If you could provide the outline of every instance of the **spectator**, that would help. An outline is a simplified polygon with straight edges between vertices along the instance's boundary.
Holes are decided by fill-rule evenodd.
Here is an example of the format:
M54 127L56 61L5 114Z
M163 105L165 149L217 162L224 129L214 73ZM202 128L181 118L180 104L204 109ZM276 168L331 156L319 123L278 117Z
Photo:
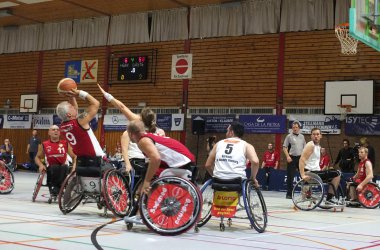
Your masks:
M278 168L279 160L280 157L278 152L274 150L273 144L271 143L269 143L267 149L264 153L263 157L262 161L263 160L261 167L262 168L265 170L265 185L263 185L264 190L268 190L269 188L269 186L270 176L273 169L277 169Z
M367 138L366 137L362 137L360 140L360 146L365 147L368 149L368 154L367 158L371 161L373 170L375 166L375 151L374 149L370 144Z
M211 136L206 139L206 143L207 157L208 157L211 151L215 145L216 143L216 136L214 135L212 136ZM207 181L207 180L211 178L210 174L206 171L204 176L203 183ZM247 169L248 171L248 168Z
M300 124L297 120L292 123L292 133L288 134L285 139L283 145L283 151L285 155L288 164L287 169L287 190L286 199L292 199L293 181L295 174L298 169L300 156L306 144L304 136L300 132Z
M353 148L350 147L350 143L348 139L343 139L343 147L339 152L334 164L335 165L339 163L339 166L342 172L346 173L350 173L354 172L355 158L354 152Z
M13 147L10 143L10 141L9 139L5 139L4 142L4 144L0 146L1 157L6 163L10 162L11 158L13 154Z
M29 142L27 146L27 150L26 151L29 156L30 160L31 168L30 166L31 171L37 172L37 166L35 163L35 158L37 154L39 145L41 144L41 140L38 138L37 134L37 130L33 130L32 133L32 137L29 138Z
M328 170L330 165L330 158L325 148L321 148L321 156L319 166L320 164L320 169L321 171Z

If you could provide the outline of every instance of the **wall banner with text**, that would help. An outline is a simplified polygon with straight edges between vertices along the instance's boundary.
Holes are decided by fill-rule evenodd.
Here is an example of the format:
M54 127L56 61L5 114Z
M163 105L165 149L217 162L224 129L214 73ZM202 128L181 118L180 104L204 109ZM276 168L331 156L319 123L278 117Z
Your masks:
M127 128L128 120L124 115L120 114L113 114L111 115L106 115L105 114L103 124L105 132L106 131L125 131Z
M235 119L235 115L192 115L191 119L192 121L198 117L201 117L204 121L205 119L205 133L225 133L227 128Z
M321 130L322 134L341 134L341 122L338 118L341 116L327 115L290 115L288 124L289 132L290 134L293 121L298 121L301 125L301 133L306 134L310 134L312 129L315 127L319 128Z
M380 135L380 115L363 115L359 116L346 116L345 134L348 135Z
M9 115L4 115L4 119L3 128L6 129L29 129L31 128L32 120L32 115L26 114L28 115L14 114L7 114Z
M247 133L275 133L280 134L287 133L286 124L286 116L284 115L240 115L239 117L239 121L244 125L246 134Z
M157 126L165 131L183 131L184 127L184 114L157 114Z

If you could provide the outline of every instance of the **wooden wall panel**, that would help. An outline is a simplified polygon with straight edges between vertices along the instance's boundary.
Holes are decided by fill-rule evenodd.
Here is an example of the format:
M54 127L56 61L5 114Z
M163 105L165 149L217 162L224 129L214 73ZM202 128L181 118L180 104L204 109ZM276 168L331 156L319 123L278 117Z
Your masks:
M340 54L340 44L333 31L328 30L326 31L302 32L286 33L286 38L284 79L284 106L324 106L324 81L351 80L358 80L369 79L380 80L380 61L379 52L359 42L358 51L358 55L348 56ZM376 106L380 105L379 91L376 91Z
M196 40L192 41L191 46L191 52L193 55L193 67L192 78L189 86L189 106L274 106L276 98L278 47L278 34L272 35L253 36Z

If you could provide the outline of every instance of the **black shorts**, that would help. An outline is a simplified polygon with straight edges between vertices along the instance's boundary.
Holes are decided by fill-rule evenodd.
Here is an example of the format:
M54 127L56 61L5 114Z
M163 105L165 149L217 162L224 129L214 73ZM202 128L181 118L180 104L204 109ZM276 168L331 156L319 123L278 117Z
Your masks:
M321 178L324 183L329 182L334 178L340 176L340 172L336 170L327 170L325 171L311 171L311 172L316 174Z

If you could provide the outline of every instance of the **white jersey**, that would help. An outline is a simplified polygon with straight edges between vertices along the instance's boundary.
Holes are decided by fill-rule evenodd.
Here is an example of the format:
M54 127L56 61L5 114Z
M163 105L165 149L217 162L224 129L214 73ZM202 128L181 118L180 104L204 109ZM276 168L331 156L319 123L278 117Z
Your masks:
M320 145L314 145L314 142L312 141L309 142L305 145L308 146L307 144L311 144L314 146L314 150L312 154L311 154L309 158L306 162L305 169L311 171L320 171L320 164L319 166L320 160L320 152L321 148Z
M213 176L222 179L230 179L238 177L243 177L241 178L246 179L246 175L245 171L246 167L246 147L247 143L243 140L239 138L228 138L218 142L216 145L216 150L215 165L213 173Z
M130 141L129 143L128 152L128 158L130 159L134 158L141 159L145 159L145 157L141 150L139 149L137 144Z

